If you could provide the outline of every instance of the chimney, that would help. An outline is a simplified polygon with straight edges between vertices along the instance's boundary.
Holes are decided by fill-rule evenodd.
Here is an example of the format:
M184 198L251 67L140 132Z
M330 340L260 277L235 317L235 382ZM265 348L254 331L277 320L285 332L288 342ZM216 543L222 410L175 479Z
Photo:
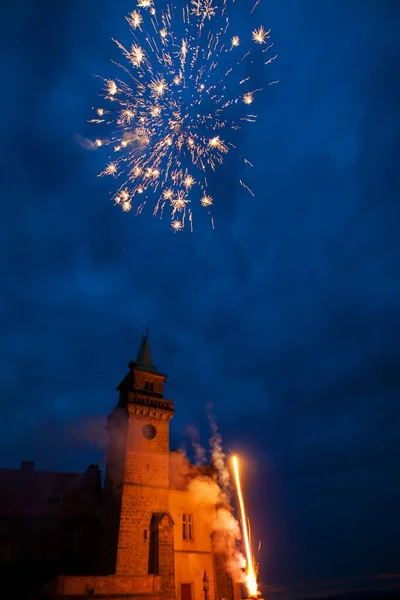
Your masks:
M101 473L98 465L92 464L88 466L88 467L84 475L85 485L89 487L101 487Z

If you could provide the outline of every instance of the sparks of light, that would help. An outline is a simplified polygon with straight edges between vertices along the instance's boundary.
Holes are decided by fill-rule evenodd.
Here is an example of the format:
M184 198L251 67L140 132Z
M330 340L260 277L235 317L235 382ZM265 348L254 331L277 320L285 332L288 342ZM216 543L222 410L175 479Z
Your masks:
M185 188L189 189L193 186L195 182L194 178L190 175L187 175L184 180L182 184L186 187Z
M252 34L253 41L254 41L259 44L263 44L265 43L267 38L268 38L269 31L265 31L264 27L260 26L259 28L254 30Z
M212 199L209 195L206 194L205 193L201 199L201 204L203 207L207 207L212 205L213 204L213 200Z
M163 96L167 88L167 85L165 81L162 77L158 77L153 80L149 86L152 91L153 95L156 97Z
M199 17L201 17L204 21L206 18L211 19L214 15L215 17L216 7L214 4L214 0L192 0L192 6L193 4L192 13Z
M175 231L180 231L183 229L183 225L181 221L177 219L176 219L172 221L172 229Z
M110 96L114 96L118 91L117 85L116 85L115 81L111 80L108 80L107 83L107 91Z
M249 533L248 528L248 520L246 514L243 496L241 486L239 464L238 457L234 456L233 455L232 460L234 475L235 485L240 507L242 530L245 548L246 559L247 563L246 568L246 577L245 584L250 597L255 599L259 594L256 573L254 565L254 561L251 550Z
M128 23L130 24L133 29L135 29L139 28L143 21L143 18L141 14L136 10L134 10L127 18Z
M106 167L102 173L99 175L112 175L116 174L117 170L117 164L114 162L110 162Z
M108 128L108 133L95 134L89 148L109 152L100 176L108 175L120 184L111 197L125 213L133 208L136 215L142 213L151 196L155 197L152 213L161 217L168 213L172 230L178 232L188 226L192 231L195 210L206 213L214 228L213 208L217 200L208 181L208 175L223 166L228 154L237 152L236 132L255 122L257 115L252 110L262 86L254 83L272 59L269 50L274 44L268 45L269 32L257 22L245 34L234 30L234 10L238 3L230 0L185 0L181 3L164 0L135 0L126 20L131 38L125 45L113 39L123 56L124 62L112 62L121 74L103 78L101 107L92 107L94 118L88 121L100 128ZM246 191L253 193L242 181L236 178ZM260 0L254 0L250 4L256 6ZM253 105L250 114L247 105Z
M133 66L137 67L141 67L140 66L144 59L144 53L142 49L139 45L135 44L133 44L131 48L130 55L130 60Z
M157 106L155 106L151 108L151 115L152 117L156 117L160 115L161 113L161 107Z

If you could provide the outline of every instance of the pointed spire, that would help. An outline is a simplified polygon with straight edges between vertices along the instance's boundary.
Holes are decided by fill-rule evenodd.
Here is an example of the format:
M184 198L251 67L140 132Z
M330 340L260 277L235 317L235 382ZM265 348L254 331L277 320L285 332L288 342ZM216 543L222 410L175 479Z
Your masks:
M136 364L139 366L145 367L148 369L153 369L155 368L152 361L148 337L149 330L147 328L145 334L142 338L140 347L137 354L136 360Z

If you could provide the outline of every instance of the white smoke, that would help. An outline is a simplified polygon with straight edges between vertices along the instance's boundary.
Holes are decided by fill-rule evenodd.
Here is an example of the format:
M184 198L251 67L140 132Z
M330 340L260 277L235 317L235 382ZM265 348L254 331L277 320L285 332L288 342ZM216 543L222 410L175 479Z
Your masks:
M231 489L230 474L225 462L225 455L222 446L222 438L219 432L214 418L211 412L212 406L208 404L207 409L207 414L212 434L209 440L212 461L218 473L218 477L221 488L228 498L230 497Z
M222 439L216 428L216 423L212 421L213 432L211 440L213 460L218 472L222 485L205 476L198 476L189 483L188 491L192 493L196 503L196 512L205 520L209 522L213 532L213 548L215 552L222 554L225 558L225 568L235 583L243 583L245 579L244 570L246 566L246 560L238 549L238 541L242 538L239 524L233 515L228 496L223 487L228 490L230 482L229 472L225 464L225 456L222 450Z
M207 453L205 449L201 445L200 440L200 436L198 430L192 425L188 425L185 429L186 434L189 436L194 454L195 458L195 464L198 466L202 466L207 464Z
M245 579L244 570L246 563L245 559L238 549L237 543L241 538L241 534L239 524L233 515L227 497L216 482L207 477L198 476L191 481L188 488L195 498L197 514L201 514L202 518L208 521L213 531L213 547L214 551L224 555L225 559L225 567L235 583L243 583Z
M86 150L94 150L98 148L98 145L93 141L78 134L76 134L75 137L76 140L79 145Z

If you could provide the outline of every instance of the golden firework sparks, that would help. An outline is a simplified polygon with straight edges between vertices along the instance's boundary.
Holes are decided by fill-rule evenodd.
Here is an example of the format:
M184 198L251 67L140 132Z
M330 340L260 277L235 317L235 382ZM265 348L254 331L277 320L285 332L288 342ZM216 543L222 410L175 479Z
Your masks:
M137 4L139 8L149 8L153 6L153 0L138 0L138 2Z
M202 18L202 20L206 19L206 18L210 19L215 16L217 7L214 4L214 0L192 0L191 5L192 3L192 14Z
M202 206L204 207L208 207L212 205L213 203L212 199L209 195L205 194L204 194L200 201Z
M162 77L158 77L154 79L153 80L149 86L154 96L157 97L163 96L167 88L167 84L164 78Z
M117 164L114 162L110 162L106 167L103 172L102 174L107 175L112 175L116 174L117 170Z
M138 67L141 65L144 59L144 53L141 47L137 44L133 44L131 47L130 56L130 60L133 66Z
M252 34L253 41L254 41L259 44L264 44L269 35L269 31L265 31L264 27L260 26L259 28L254 30Z
M262 90L247 91L258 56L260 69L271 62L275 57L266 60L265 54L273 44L260 51L256 46L265 44L270 32L261 26L251 31L254 44L247 38L248 47L240 54L244 39L231 30L229 11L234 9L234 3L214 0L185 0L182 10L174 10L168 0L157 0L157 13L154 0L137 0L136 7L126 17L134 42L126 48L118 41L114 40L127 61L125 65L119 65L123 77L104 79L103 98L109 102L109 109L96 108L97 118L89 121L99 127L115 127L109 136L96 138L91 147L111 146L116 159L108 162L100 175L110 175L123 182L112 198L126 212L135 205L135 213L140 215L151 194L157 196L153 214L163 214L164 209L170 210L172 230L180 232L188 221L192 231L194 199L199 206L207 208L214 228L211 210L215 200L205 191L209 187L207 179L208 171L214 170L223 164L226 153L236 149L233 138L244 123L254 123L257 115L245 113L244 105L255 104L255 93ZM250 188L240 180L243 190L253 194Z
M239 36L236 35L232 37L231 43L232 47L238 47L240 44L240 40Z
M181 221L177 219L175 220L173 220L171 224L173 230L176 231L180 231L183 229L183 225Z
M128 23L130 24L133 29L135 29L139 28L143 21L143 17L142 16L138 11L134 10L127 18Z
M194 178L190 175L187 175L183 181L183 185L184 185L186 189L190 189L194 184L195 182Z
M116 85L115 81L111 80L109 80L105 83L107 83L107 92L109 95L110 96L114 96L118 91L117 85Z

